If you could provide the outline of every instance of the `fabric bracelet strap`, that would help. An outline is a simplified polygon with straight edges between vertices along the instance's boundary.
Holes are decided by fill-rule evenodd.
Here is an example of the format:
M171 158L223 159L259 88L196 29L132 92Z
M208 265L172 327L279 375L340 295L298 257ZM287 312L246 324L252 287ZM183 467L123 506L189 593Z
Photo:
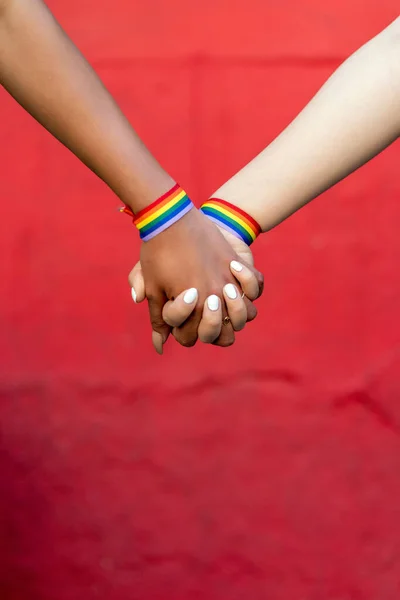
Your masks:
M126 206L120 209L120 212L126 213L133 218L133 223L139 231L140 237L143 241L148 241L168 228L180 219L191 210L194 206L184 190L177 184L174 187L151 204L136 214L133 213L130 208Z
M261 232L261 228L257 221L249 215L243 210L235 206L224 200L215 198L210 198L201 206L200 210L209 218L218 225L230 232L250 246Z

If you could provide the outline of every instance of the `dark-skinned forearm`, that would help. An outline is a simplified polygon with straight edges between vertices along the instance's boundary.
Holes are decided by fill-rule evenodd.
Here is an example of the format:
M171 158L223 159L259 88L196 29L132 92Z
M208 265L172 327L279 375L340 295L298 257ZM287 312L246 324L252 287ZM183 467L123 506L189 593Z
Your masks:
M174 182L161 167L136 134L94 71L65 33L41 0L0 0L0 83L30 114L67 147L94 172L127 204L136 212L147 205L170 188Z

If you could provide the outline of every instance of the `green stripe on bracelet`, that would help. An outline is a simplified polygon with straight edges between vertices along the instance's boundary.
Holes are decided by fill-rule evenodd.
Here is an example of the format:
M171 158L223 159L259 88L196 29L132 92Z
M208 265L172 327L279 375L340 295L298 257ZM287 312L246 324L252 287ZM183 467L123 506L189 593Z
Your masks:
M261 228L255 220L243 210L223 200L215 198L211 198L202 205L200 210L208 217L216 223L232 233L248 245L254 242L257 237L261 232Z

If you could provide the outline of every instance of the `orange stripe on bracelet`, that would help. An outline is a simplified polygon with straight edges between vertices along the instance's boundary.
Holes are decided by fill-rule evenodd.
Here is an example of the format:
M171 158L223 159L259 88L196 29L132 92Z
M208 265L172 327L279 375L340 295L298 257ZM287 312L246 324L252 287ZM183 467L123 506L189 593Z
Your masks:
M215 198L211 198L201 206L201 211L208 217L216 223L232 233L237 237L242 240L248 245L254 242L256 238L261 232L261 227L251 216L241 209L223 200Z
M186 193L177 183L173 188L147 207L135 215L127 206L119 210L133 217L133 222L140 232L140 236L143 241L148 241L163 231L182 218L188 212L194 207Z

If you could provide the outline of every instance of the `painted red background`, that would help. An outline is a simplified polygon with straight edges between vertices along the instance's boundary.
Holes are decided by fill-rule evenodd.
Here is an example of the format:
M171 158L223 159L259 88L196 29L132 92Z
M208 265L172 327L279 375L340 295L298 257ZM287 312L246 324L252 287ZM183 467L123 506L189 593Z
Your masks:
M0 96L1 141L0 306L0 600L398 600L400 592L400 280L400 206L399 145L393 147L257 243L254 254L267 282L258 320L239 335L235 346L226 350L199 346L189 351L171 343L162 359L152 352L146 307L132 304L125 276L138 257L138 242L130 226L116 213L117 199L3 92ZM398 0L300 0L204 0L200 2L149 0L50 0L49 5L94 66L153 152L198 203L278 134L343 59L397 16Z

